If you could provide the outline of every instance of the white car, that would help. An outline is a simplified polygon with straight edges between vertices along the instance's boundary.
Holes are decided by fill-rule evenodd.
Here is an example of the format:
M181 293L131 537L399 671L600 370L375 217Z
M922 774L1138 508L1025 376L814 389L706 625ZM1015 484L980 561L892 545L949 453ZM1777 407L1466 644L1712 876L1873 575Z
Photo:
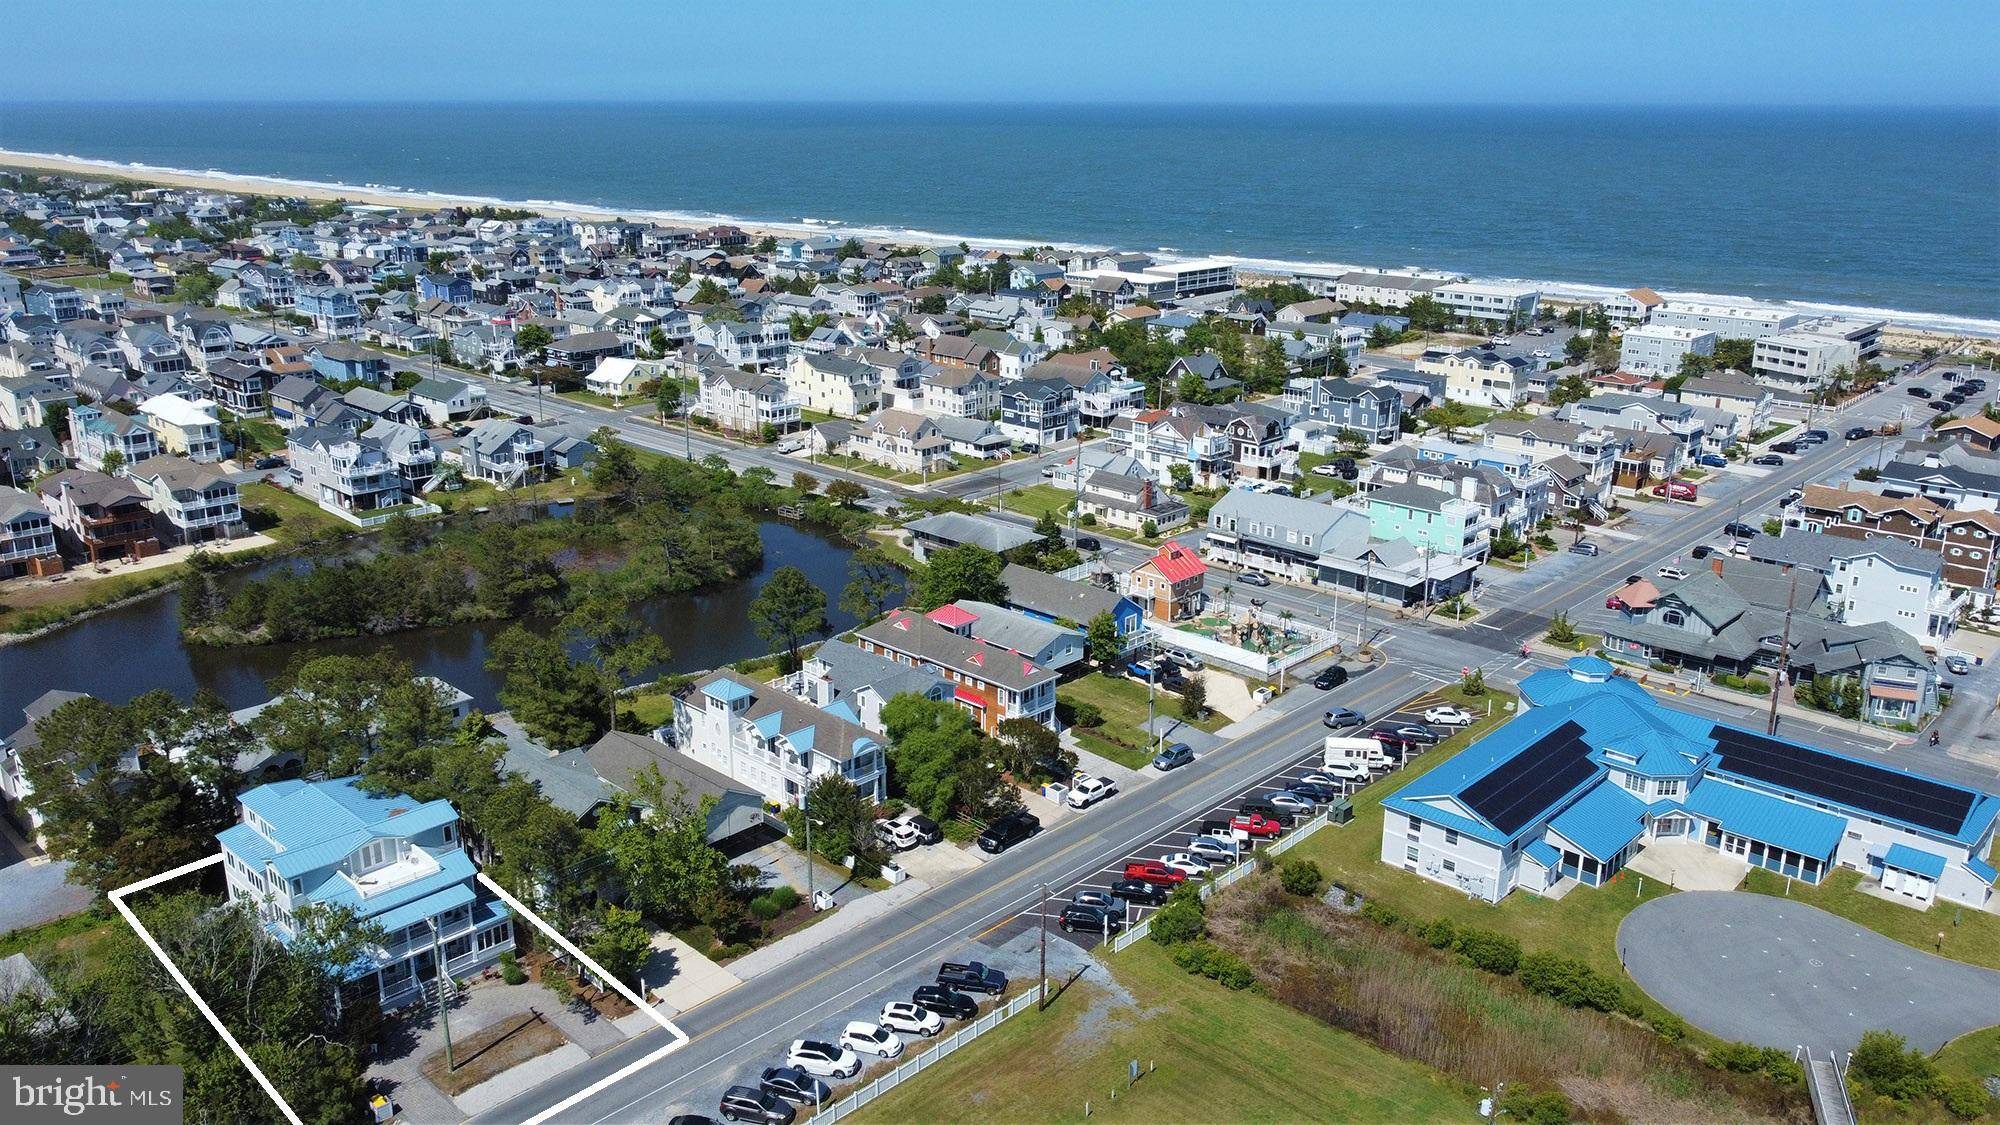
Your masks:
M1091 776L1084 776L1077 779L1070 788L1065 800L1072 808L1083 809L1116 793L1116 784L1109 779Z
M1423 714L1424 721L1429 724L1451 726L1466 726L1475 722L1475 715L1461 708L1450 705L1442 705L1426 710Z
M1226 864L1235 861L1239 855L1238 843L1234 840L1226 840L1213 836L1204 836L1193 839L1189 844L1190 851L1207 859Z
M895 1058L901 1054L904 1046L901 1039L896 1033L881 1026L863 1021L853 1021L848 1024L839 1038L838 1045L859 1054L868 1054L886 1058Z
M1315 475L1319 475L1331 477L1337 477L1341 475L1339 469L1330 463L1323 463L1312 468L1310 472Z
M921 841L921 834L908 822L900 820L882 820L875 823L875 831L877 838L886 846L898 851L906 850L916 847Z
M1688 578L1688 572L1677 566L1668 565L1660 567L1656 572L1658 577L1671 581L1678 581Z
M893 1001L885 1004L879 1022L881 1026L897 1032L918 1035L927 1038L937 1036L943 1027L943 1019L939 1014L912 1002L904 1001Z
M1532 354L1532 358L1540 360L1550 360L1554 358L1552 353L1545 349L1537 349Z
M801 1039L793 1042L786 1058L786 1064L816 1076L840 1078L850 1077L859 1072L861 1065L858 1055L840 1046L820 1041Z
M1180 871L1192 879L1202 878L1209 874L1212 865L1210 861L1199 854L1188 852L1178 852L1167 856L1160 861L1168 868Z
M1498 347L1508 346L1512 344L1511 338L1504 336L1495 336L1489 338L1488 342L1489 346Z

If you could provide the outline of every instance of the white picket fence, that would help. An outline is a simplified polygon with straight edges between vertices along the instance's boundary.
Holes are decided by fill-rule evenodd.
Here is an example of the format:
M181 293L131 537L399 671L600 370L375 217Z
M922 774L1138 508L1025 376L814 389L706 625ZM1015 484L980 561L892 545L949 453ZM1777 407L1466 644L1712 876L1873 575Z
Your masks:
M1264 849L1265 854L1280 854L1294 846L1331 822L1331 806L1295 828ZM1198 885L1198 893L1205 898L1215 891L1222 889L1245 877L1255 870L1255 857L1254 852L1221 874ZM1114 953L1122 951L1149 934L1151 921L1150 915L1146 920L1111 939L1111 948Z
M1040 994L1040 987L1031 987L1005 1005L977 1018L969 1025L918 1052L914 1058L886 1074L860 1086L845 1097L819 1110L810 1120L815 1125L822 1122L836 1122L897 1087L1036 1002Z

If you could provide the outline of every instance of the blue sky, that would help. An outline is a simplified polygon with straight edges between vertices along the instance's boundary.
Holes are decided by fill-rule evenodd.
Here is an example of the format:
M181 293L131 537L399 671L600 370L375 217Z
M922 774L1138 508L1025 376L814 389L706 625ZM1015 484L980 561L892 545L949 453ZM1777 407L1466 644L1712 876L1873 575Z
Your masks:
M1667 3L1424 0L1420 3L1045 2L1034 0L725 3L385 0L91 0L85 20L67 3L9 6L7 100L715 100L1875 105L2000 105L2000 3L1713 0Z

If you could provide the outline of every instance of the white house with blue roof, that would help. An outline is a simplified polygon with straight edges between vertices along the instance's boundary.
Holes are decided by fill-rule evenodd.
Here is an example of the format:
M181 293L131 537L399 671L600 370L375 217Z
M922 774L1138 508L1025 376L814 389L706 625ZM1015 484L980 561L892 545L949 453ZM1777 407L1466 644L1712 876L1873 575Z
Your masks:
M1600 658L1579 656L1564 669L1536 672L1521 683L1523 713L1384 800L1382 861L1495 903L1518 887L1537 893L1561 892L1563 883L1595 887L1612 878L1651 841L1684 840L1814 885L1836 866L1853 869L1917 906L1940 899L1984 909L1995 908L1996 871L1991 861L2000 797L1737 727L1664 706Z
M724 670L696 682L674 709L673 743L682 752L702 764L760 792L769 801L782 807L799 806L807 789L825 775L839 775L855 785L867 799L880 803L886 796L886 748L862 723L862 716L847 699L835 699L824 709L797 697L778 685L763 684Z
M286 780L251 788L240 796L241 822L220 833L229 901L251 902L270 933L288 943L296 934L295 913L309 904L351 908L359 919L380 926L385 934L371 961L351 968L347 989L374 987L385 1009L409 1002L436 976L440 958L452 980L478 972L514 946L510 909L495 899L481 897L475 881L475 865L462 846L455 808L447 801L418 802L398 795L377 796L363 792L352 778L323 781Z

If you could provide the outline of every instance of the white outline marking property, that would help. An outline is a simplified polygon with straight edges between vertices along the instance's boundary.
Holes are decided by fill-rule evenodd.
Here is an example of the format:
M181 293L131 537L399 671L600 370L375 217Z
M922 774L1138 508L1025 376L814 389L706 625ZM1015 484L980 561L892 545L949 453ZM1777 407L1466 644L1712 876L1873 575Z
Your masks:
M482 872L475 872L476 879L517 913L535 924L555 942L662 1027L672 1038L671 1042L585 1088L530 1119L523 1125L538 1125L686 1045L690 1037L622 982L611 975L537 914L526 907ZM128 896L224 861L224 854L219 853L119 888L109 893L109 900L283 1114L289 1125L304 1124L262 1071L123 900Z

